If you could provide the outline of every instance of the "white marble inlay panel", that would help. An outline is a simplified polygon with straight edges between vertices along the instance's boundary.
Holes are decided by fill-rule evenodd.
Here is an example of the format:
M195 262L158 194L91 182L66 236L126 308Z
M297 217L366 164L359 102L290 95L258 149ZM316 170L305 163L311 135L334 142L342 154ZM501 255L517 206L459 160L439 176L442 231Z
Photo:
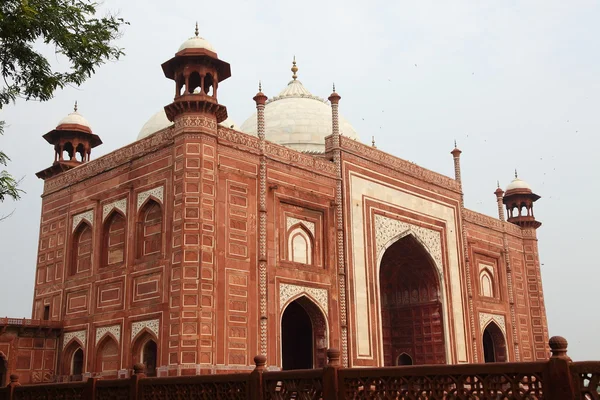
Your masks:
M87 334L86 330L79 330L81 331L65 332L63 335L63 350L69 343L74 338L78 339L83 345L84 347L86 346L86 342Z
M307 294L319 304L321 308L325 313L325 315L328 315L328 294L327 289L318 288L295 285L283 283L280 283L279 287L279 291L280 309L282 309L287 302L293 297L299 294Z
M434 260L439 273L443 276L442 250L441 243L441 237L440 232L430 229L410 224L378 214L375 217L375 226L376 254L381 257L381 253L395 242L390 242L391 240L400 238L410 234L414 235L428 250Z
M131 338L133 340L139 332L146 328L155 334L156 338L159 338L159 319L150 320L138 321L132 323Z
M495 314L480 312L479 317L480 328L483 333L485 328L490 321L494 321L502 331L506 337L506 329L505 318L503 315Z
M72 232L73 231L74 231L77 227L81 221L85 219L90 225L91 226L93 226L94 214L94 210L88 210L88 211L77 214L73 216Z
M164 187L160 186L143 192L138 193L137 200L137 208L139 209L140 206L151 196L159 200L162 205L163 201L163 197Z
M111 333L116 339L118 343L120 343L121 333L121 325L113 325L111 326L107 326L99 327L96 329L96 333L95 344L97 345L102 338L108 333Z
M127 215L127 200L126 198L119 200L118 200L108 204L103 205L103 221L104 221L111 211L116 208L116 209L120 210L123 214L123 215Z
M314 238L315 236L315 224L312 222L292 217L287 217L286 223L288 232L293 225L294 225L299 223L303 225L304 227L310 231Z

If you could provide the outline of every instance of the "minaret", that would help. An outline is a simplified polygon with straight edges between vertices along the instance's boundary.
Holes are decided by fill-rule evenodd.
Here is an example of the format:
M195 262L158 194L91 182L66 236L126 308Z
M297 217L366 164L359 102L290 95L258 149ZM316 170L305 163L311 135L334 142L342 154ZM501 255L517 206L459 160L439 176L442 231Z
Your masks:
M172 194L171 206L165 210L172 213L172 254L171 271L167 272L167 276L177 277L177 284L169 285L170 316L169 324L172 328L167 331L171 363L180 363L182 374L196 374L196 364L228 364L228 359L223 345L227 340L227 334L223 328L227 323L227 302L219 290L217 278L225 268L223 254L217 252L215 244L223 229L223 221L218 219L219 205L217 197L218 165L218 148L217 144L218 124L227 118L226 107L218 103L218 91L220 83L231 76L230 65L218 58L215 48L206 40L200 36L196 25L195 34L181 45L173 58L162 64L165 76L175 82L175 96L173 102L164 107L168 119L174 122L173 137L173 150L172 189L164 189ZM248 351L257 352L255 346Z
M259 179L259 252L258 260L259 262L259 298L260 320L260 354L266 357L268 352L267 333L268 321L267 298L267 201L266 197L267 191L266 185L267 179L265 149L265 123L264 112L267 96L262 91L262 86L259 81L259 91L253 99L256 103L257 113L257 131L259 140L260 152ZM275 364L275 359L272 363Z
M533 211L533 203L540 199L541 197L533 192L530 186L524 181L518 178L517 172L515 169L515 177L511 183L507 186L506 191L503 198L503 202L506 207L508 217L507 221L525 228L523 227L531 227L536 229L541 226L541 222L536 220Z
M54 146L54 160L53 165L35 174L39 178L45 180L63 172L90 161L91 149L103 143L98 135L93 134L89 123L78 111L77 101L75 102L74 111L69 114L58 123L57 127L44 135L42 136L46 141Z
M342 196L343 190L341 150L341 136L339 128L339 103L341 96L336 92L334 83L333 90L328 99L330 101L332 110L332 117L333 161L335 165L336 173L336 190L335 194L336 220L336 229L338 284L338 291L340 307L341 343L341 354L342 366L346 367L349 365L348 346L348 333L346 297L346 269L344 239L343 200ZM332 346L336 347L335 342Z
M497 188L494 193L496 195L498 210L499 219L502 221L505 221L505 217L503 203L503 196L504 192L500 187L499 180L497 183Z
M453 156L454 162L455 180L460 184L461 184L461 177L460 160L460 156L462 152L461 150L457 148L456 139L454 142L454 149L450 152Z

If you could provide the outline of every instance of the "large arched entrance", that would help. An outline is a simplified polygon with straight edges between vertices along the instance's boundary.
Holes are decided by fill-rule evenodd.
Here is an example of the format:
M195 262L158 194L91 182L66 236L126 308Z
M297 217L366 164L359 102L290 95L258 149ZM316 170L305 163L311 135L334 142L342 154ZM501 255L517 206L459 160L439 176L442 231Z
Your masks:
M484 359L486 363L495 362L507 362L506 342L503 333L496 323L492 321L488 324L483 333L483 341Z
M303 296L289 303L282 316L281 322L282 370L322 368L326 363L327 335L325 318L319 308L310 300L307 297Z
M381 261L379 277L384 366L389 366L408 363L413 364L442 364L446 362L446 358L440 285L435 265L426 249L413 235L407 235L390 246L384 253Z

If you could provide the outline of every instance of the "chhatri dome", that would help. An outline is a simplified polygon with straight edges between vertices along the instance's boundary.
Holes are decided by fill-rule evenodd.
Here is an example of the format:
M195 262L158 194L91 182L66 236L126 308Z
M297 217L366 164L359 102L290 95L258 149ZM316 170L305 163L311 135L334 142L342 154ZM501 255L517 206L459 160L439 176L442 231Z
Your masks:
M163 108L149 118L147 122L143 125L137 137L137 140L142 139L154 133L169 127L173 125L173 122L169 121ZM215 48L205 39L199 36L198 24L196 22L195 35L191 37L181 44L177 51L177 53L187 49L204 49L216 53ZM240 130L238 126L229 118L219 124L228 128Z
M292 69L292 79L284 89L276 96L268 100L265 106L265 125L266 139L272 142L283 145L302 152L321 153L325 152L325 137L332 133L332 123L331 108L328 101L311 94L297 78L298 69L294 58ZM355 129L340 115L339 120L341 134L354 139L359 139ZM257 136L257 117L255 113L242 124L241 131Z
M77 102L75 102L74 111L59 121L57 125L57 130L63 125L79 125L91 129L89 122L78 112Z
M518 191L521 192L532 192L532 190L529 184L525 181L521 180L518 176L516 169L515 171L515 177L509 184L506 188L506 193Z

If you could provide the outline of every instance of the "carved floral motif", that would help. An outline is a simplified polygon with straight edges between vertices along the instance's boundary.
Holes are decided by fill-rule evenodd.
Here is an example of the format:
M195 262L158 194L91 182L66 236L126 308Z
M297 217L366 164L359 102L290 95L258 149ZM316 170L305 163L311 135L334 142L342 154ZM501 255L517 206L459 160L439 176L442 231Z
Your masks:
M121 327L118 323L118 325L106 326L98 327L96 330L95 344L97 345L99 342L106 334L111 333L120 344L121 332Z
M79 340L79 341L83 346L84 347L86 346L86 342L87 334L86 330L81 330L79 331L65 332L63 335L63 350L71 341L71 340L75 338Z
M313 299L319 304L326 315L328 315L328 293L327 289L325 289L310 287L294 285L290 284L280 283L279 288L280 310L286 304L289 299L299 294L303 293L309 295Z
M503 315L495 314L480 312L479 315L480 328L482 332L490 321L495 322L506 336L506 329L505 318Z
M87 211L73 216L73 220L72 231L74 231L77 227L81 221L85 219L91 226L93 226L94 214L94 210L89 210Z
M105 205L103 207L103 222L110 213L115 208L119 210L125 215L127 214L127 200L128 199L124 198Z
M376 254L379 255L386 247L391 240L396 237L402 237L411 234L415 236L425 246L432 257L440 274L443 276L442 251L441 248L441 237L440 233L434 230L410 224L378 214L375 214L375 230Z
M132 341L140 331L141 332L145 327L155 334L156 338L159 338L159 319L150 320L138 321L132 323L131 334Z
M157 199L162 203L163 203L163 197L164 187L160 186L143 192L138 193L137 200L137 208L139 209L142 204L151 196Z
M313 236L314 238L315 236L315 224L312 222L292 217L287 217L286 221L287 229L288 231L293 225L297 224L301 224L309 230Z

